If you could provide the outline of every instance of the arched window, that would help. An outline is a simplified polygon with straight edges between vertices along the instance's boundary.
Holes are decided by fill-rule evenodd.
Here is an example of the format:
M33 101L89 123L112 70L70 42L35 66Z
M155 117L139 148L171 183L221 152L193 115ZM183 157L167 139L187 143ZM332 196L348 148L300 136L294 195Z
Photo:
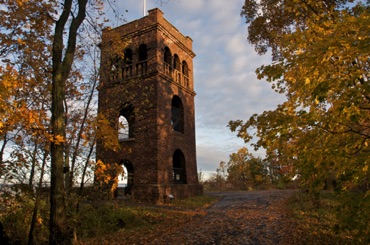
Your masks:
M174 183L182 184L186 184L187 180L186 179L186 166L185 157L182 151L178 149L174 152L173 157L173 179Z
M187 64L186 61L183 61L182 64L182 70L183 80L183 84L185 87L189 87L189 69Z
M125 79L132 77L132 68L133 54L132 50L128 48L129 49L125 49L124 54L124 59L122 71L122 78Z
M177 54L175 54L174 57L174 64L173 65L174 69L178 70L178 71L182 70L180 68L180 60Z
M171 65L172 61L172 55L170 49L167 47L165 47L164 52L164 61L166 64Z
M120 58L116 55L110 58L110 81L114 81L119 78L120 62Z
M124 55L124 60L125 65L131 65L132 63L133 57L133 53L131 49L127 48L126 50L125 48Z
M139 62L147 60L147 46L145 44L141 44L139 47Z
M139 53L139 63L137 63L136 67L137 75L145 75L147 72L147 46L145 44L141 44L139 47L138 51Z
M180 73L181 69L180 60L177 54L175 54L174 57L173 65L174 71L173 78L177 83L181 83L181 71Z
M173 130L179 132L184 133L184 110L183 105L181 100L178 96L174 96L172 100L171 107L171 122Z
M124 139L134 138L134 134L135 116L134 106L130 103L124 103L122 107L119 114L118 125L118 137L119 141L126 140Z
M122 115L121 116L120 114L118 124L119 122L118 129L118 140L121 141L122 141L129 138L129 124L126 118Z
M188 77L189 75L189 69L187 64L186 61L183 61L182 64L182 74Z
M172 55L170 49L167 47L165 47L164 52L164 66L165 74L168 76L170 76L172 71L172 66L171 68L172 60Z

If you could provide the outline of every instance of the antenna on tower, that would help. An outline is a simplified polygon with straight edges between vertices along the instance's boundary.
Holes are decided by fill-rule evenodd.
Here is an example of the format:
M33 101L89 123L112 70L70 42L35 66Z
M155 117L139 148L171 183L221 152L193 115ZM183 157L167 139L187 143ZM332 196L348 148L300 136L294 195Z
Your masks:
M145 18L146 14L146 0L144 0L143 3L143 15Z

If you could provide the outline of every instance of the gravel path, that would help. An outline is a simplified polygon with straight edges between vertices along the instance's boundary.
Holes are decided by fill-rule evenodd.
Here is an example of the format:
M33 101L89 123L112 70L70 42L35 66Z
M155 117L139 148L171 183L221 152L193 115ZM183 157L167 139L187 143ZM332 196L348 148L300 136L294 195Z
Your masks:
M159 237L153 240L150 244L244 244L293 244L293 240L289 240L290 235L293 231L291 223L286 214L285 200L291 196L294 191L284 190L270 190L266 191L238 192L216 192L209 194L222 199L206 210L207 214L204 216L196 218L189 222L178 227L175 225L171 231L165 232Z

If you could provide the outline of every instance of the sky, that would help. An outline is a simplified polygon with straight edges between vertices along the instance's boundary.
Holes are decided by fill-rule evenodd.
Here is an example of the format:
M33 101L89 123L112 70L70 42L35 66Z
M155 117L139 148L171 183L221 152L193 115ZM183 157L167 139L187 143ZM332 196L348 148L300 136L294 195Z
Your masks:
M193 50L196 55L193 66L195 90L197 94L195 98L197 162L198 168L204 174L206 178L215 173L221 161L228 162L230 154L247 145L226 127L229 121L239 119L246 120L256 113L261 113L266 110L272 110L284 100L283 96L274 92L269 83L257 79L255 71L259 66L271 63L270 55L259 56L247 40L247 26L240 14L244 1L240 0L146 0L146 9L161 8L165 18L171 23L183 34L192 38L193 42ZM111 5L118 13L123 15L124 21L114 17L108 25L115 27L143 17L143 0L123 0ZM264 156L263 151L255 152L252 148L248 147L255 156ZM105 11L110 11L109 6Z

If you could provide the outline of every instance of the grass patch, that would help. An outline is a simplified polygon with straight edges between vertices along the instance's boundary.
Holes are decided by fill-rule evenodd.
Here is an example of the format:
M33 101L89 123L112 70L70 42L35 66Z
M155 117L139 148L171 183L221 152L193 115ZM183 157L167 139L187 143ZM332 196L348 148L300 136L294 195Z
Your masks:
M143 227L147 227L161 222L166 219L166 214L159 211L159 210L147 207L139 207L109 204L104 204L97 207L91 206L85 206L76 216L76 220L75 225L78 237L83 238L88 238L107 235L122 230L129 230Z
M205 195L181 200L173 199L170 204L161 206L134 203L114 200L108 201L80 202L78 206L78 212L76 212L76 202L72 202L67 209L68 222L75 235L75 244L150 244L152 239L171 231L181 225L205 214L204 209L208 207L217 200L215 198ZM28 234L32 213L34 203L32 198L22 197L22 202L12 206L9 212L0 212L0 219L12 244L27 244ZM48 198L44 198L40 204L35 232L35 244L43 244L48 242L48 209Z
M97 205L86 205L82 206L80 211L75 220L76 232L79 244L99 244L104 241L104 244L114 243L115 244L143 244L150 243L150 239L166 232L169 232L180 225L185 223L196 217L200 217L205 214L204 209L208 207L217 200L213 197L204 195L180 200L172 200L170 204L162 206L155 206L128 204L112 201Z
M217 198L215 197L210 196L206 195L200 195L202 196L189 197L191 198L183 199L174 199L170 202L169 206L174 206L184 208L206 208L210 206L215 202L217 201Z

